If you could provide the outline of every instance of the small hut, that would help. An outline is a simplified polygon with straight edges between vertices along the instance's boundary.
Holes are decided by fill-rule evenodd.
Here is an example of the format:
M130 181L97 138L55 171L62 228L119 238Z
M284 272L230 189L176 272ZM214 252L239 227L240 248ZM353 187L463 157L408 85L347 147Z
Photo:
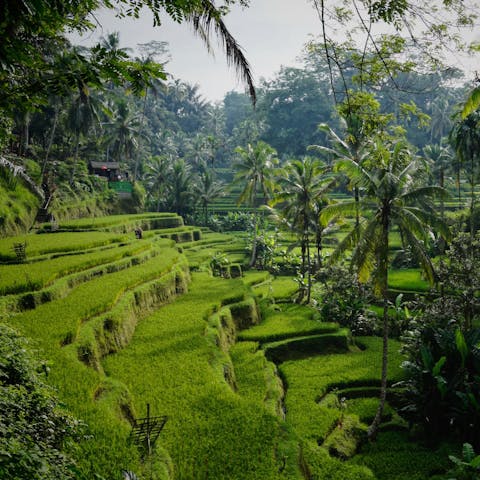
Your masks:
M109 182L113 182L121 180L120 166L118 162L111 162L91 161L89 165L89 170L91 174L107 178Z

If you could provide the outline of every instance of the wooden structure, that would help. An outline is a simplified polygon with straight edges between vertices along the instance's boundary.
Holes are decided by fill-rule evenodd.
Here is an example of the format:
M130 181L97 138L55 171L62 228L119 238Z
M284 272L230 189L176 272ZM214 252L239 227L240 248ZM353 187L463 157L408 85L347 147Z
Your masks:
M89 173L102 177L106 177L110 183L110 181L117 181L121 179L120 163L116 162L112 162L92 161L89 164Z
M167 416L162 416L150 417L150 405L147 403L147 416L144 418L134 420L130 437L133 442L140 447L142 447L147 455L151 455L154 446L167 421Z

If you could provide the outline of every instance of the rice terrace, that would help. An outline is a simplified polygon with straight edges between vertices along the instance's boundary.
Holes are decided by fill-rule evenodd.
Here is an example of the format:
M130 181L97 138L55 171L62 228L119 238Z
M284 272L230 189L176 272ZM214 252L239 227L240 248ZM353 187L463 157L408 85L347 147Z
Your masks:
M474 37L480 4L472 0L397 1L189 0L138 1L134 0L5 0L0 13L0 480L476 480L480 475L480 88L470 67L480 47ZM201 49L211 52L217 45L242 85L225 84L196 51L179 51L192 30ZM195 83L171 73L185 54L184 66L195 64ZM284 56L300 38L295 66ZM268 64L264 52L277 67L261 75Z

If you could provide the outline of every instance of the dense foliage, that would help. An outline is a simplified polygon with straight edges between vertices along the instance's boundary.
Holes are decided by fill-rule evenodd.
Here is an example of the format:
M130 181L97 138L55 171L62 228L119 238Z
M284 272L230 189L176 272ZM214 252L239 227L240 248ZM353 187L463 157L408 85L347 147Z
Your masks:
M2 478L19 479L28 478L42 480L75 478L73 460L64 452L66 442L76 438L79 433L78 423L61 409L51 388L47 386L43 377L48 373L48 365L35 360L24 339L11 329L0 324L0 474Z

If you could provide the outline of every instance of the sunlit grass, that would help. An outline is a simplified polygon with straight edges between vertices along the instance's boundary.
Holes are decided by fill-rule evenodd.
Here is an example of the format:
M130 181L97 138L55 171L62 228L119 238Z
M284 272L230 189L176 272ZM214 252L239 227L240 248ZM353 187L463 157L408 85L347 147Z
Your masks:
M36 256L64 252L70 252L84 250L106 245L128 241L129 237L122 234L106 232L83 232L79 233L61 232L62 233L40 234L30 234L0 239L0 258L7 260L15 260L14 244L19 243L26 243L26 248L25 250L27 259Z
M278 418L268 411L258 397L249 393L244 396L234 392L227 382L217 382L218 375L211 363L216 346L207 342L203 335L206 326L205 314L224 297L231 296L233 291L244 289L241 280L227 280L211 277L206 274L195 274L190 292L180 298L174 303L166 306L139 324L132 342L127 349L105 359L104 365L107 373L122 380L132 393L137 411L141 411L146 403L151 403L154 413L169 415L169 421L162 436L162 443L172 455L177 478L204 478L208 474L208 478L269 479L281 478L275 453L280 433L280 424Z
M111 248L108 248L86 254L70 255L31 263L0 265L0 295L36 290L47 286L57 279L63 276L117 260L122 258L131 256L151 248L151 244L143 242L131 244L119 247L115 245Z
M279 304L276 311L271 309L267 311L261 324L244 331L239 334L239 339L264 342L270 342L296 336L303 336L311 334L330 333L338 330L338 325L330 322L322 322L315 317L312 309L301 305L287 304L283 305Z

